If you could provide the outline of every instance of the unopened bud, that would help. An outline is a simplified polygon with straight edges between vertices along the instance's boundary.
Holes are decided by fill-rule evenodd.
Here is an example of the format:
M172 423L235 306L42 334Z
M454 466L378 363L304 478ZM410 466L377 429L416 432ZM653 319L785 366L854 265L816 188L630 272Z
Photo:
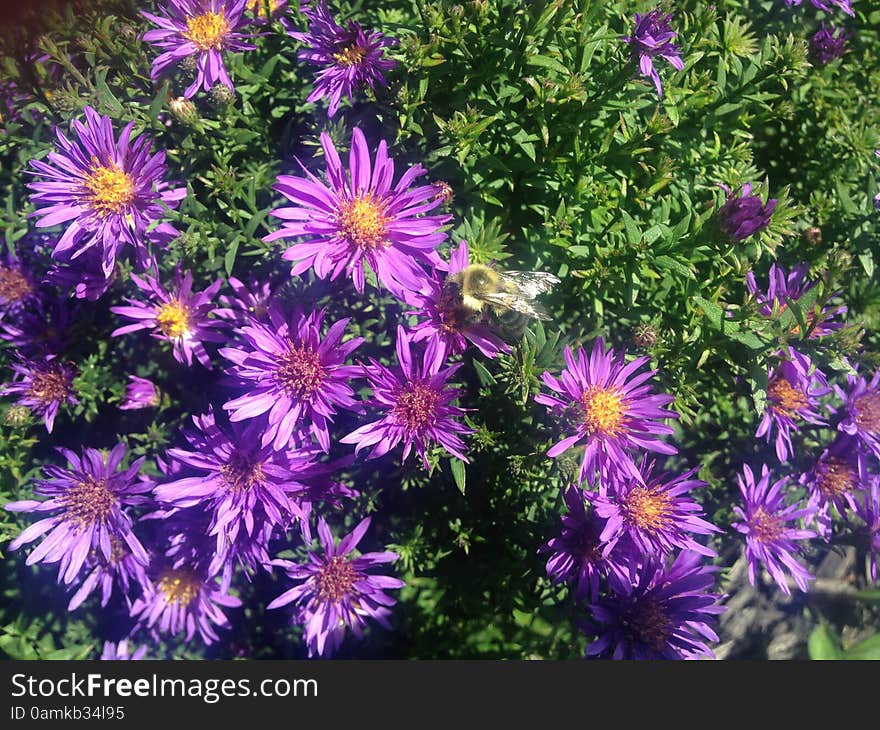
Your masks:
M31 415L30 410L28 407L21 405L11 405L6 411L4 418L4 422L8 425L16 427L20 427L26 425L30 422Z
M231 104L235 99L235 95L234 91L224 84L216 84L209 90L209 102L216 108L222 108Z
M633 330L632 340L635 345L641 348L647 349L656 344L659 336L657 331L651 324L638 324Z
M806 243L811 246L819 246L822 242L822 233L819 227L814 226L806 229L803 233L803 238Z
M198 122L200 117L194 103L190 100L184 97L178 97L173 99L169 103L169 109L176 120L185 125L192 125Z

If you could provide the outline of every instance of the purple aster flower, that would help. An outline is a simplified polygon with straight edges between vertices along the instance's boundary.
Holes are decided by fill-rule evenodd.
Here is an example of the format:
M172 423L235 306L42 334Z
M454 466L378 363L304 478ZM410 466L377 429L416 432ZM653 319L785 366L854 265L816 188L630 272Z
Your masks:
M234 363L229 372L248 388L247 393L224 404L233 422L260 417L265 424L261 441L279 451L287 448L293 434L301 427L309 428L325 452L329 450L329 426L338 407L350 410L359 409L348 381L362 373L358 366L343 364L364 339L359 337L342 342L349 319L343 319L333 324L322 339L321 330L325 311L321 310L307 315L297 311L287 319L276 304L269 309L269 325L254 321L240 330L243 343L237 348L226 348L219 350L222 356Z
M313 9L308 14L310 23L308 32L289 32L292 36L309 47L298 52L298 59L320 67L314 89L306 101L313 102L325 97L329 98L328 116L334 117L343 95L353 100L355 91L367 86L374 90L377 85L388 86L383 73L397 65L395 60L383 58L384 48L398 44L396 39L386 37L378 31L365 31L357 22L349 21L346 27L339 26L331 14L324 0L317 0Z
M143 660L148 648L144 645L138 648L133 652L129 653L128 640L124 639L116 643L105 641L102 653L99 660Z
M676 70L684 70L684 65L680 49L672 42L677 33L671 29L669 22L673 14L664 14L658 7L643 15L636 12L634 20L635 24L632 35L620 39L629 44L633 59L637 61L642 75L652 79L659 96L663 95L661 80L652 60L656 57L665 58Z
M718 184L727 193L727 199L724 205L718 211L719 224L722 231L730 240L736 242L741 241L767 228L778 201L771 198L765 204L759 195L751 195L752 187L751 183L745 183L737 195L725 184Z
M867 469L865 453L859 448L858 440L846 435L842 434L819 456L810 470L801 476L800 480L809 490L809 499L806 507L815 513L817 534L828 542L832 532L833 517L831 511L833 507L839 516L844 517L848 508L856 510L854 495L867 488L865 480Z
M101 266L106 277L110 276L120 251L126 243L134 248L138 266L145 269L151 259L145 243L147 228L164 214L166 208L175 206L186 194L185 188L169 189L163 178L166 171L164 150L151 155L152 140L145 134L131 140L133 121L126 125L116 141L111 120L87 106L85 110L86 124L78 120L71 122L76 138L72 142L57 128L57 151L47 154L47 161L31 160L32 173L43 179L27 186L36 193L30 197L37 209L32 215L40 218L36 227L47 227L67 223L67 228L54 247L53 257L70 262L95 245L101 253Z
M421 457L426 469L428 465L426 450L430 444L437 443L454 456L466 462L465 445L457 435L474 432L455 419L464 415L464 410L450 404L460 395L460 389L447 386L448 379L457 371L461 363L442 370L435 352L436 344L429 340L421 362L412 354L412 339L400 325L397 332L396 349L399 367L392 371L370 357L370 367L364 366L363 373L373 387L373 396L369 404L385 412L381 419L364 425L342 438L339 442L355 444L355 455L368 446L372 446L368 459L381 457L403 441L403 460L407 458L413 448Z
M717 555L715 551L696 542L691 535L710 535L721 530L702 518L704 508L689 494L692 490L707 486L705 482L690 478L696 473L697 467L677 476L666 473L654 474L655 462L644 456L640 469L644 482L633 479L622 479L609 491L592 499L596 514L607 521L599 538L606 556L612 551L621 539L634 546L637 552L646 557L660 557L679 548L713 557Z
M212 302L224 281L220 278L202 292L192 292L193 276L189 270L182 278L178 267L171 289L165 290L156 277L147 275L142 278L132 273L131 280L142 290L151 295L148 303L126 298L130 306L111 307L110 311L135 321L135 323L120 327L111 332L112 337L144 329L153 329L152 336L158 339L172 342L174 356L177 361L192 366L193 355L206 368L211 369L210 359L204 347L203 342L223 342L227 339L222 330L228 325L223 320L210 318L210 314L221 315Z
M818 285L818 280L808 279L809 264L802 263L795 266L787 273L784 268L776 264L771 265L768 277L769 285L766 294L759 289L753 272L749 271L746 276L746 282L749 293L756 298L762 315L769 318L776 318L782 315L788 308L790 301L798 301L808 292ZM842 322L831 321L847 312L847 306L823 307L815 307L803 312L808 331L807 338L812 339L828 335L844 326ZM789 331L796 336L801 334L800 324L794 323Z
M810 55L818 64L823 66L844 55L849 34L841 27L827 26L823 22L818 31L810 38Z
M603 555L602 545L599 538L604 525L593 510L587 513L583 491L576 487L569 487L563 495L569 512L562 517L562 527L560 533L541 546L538 552L550 554L546 566L546 571L554 586L563 582L575 584L575 597L579 600L588 596L594 601L598 598L601 578L611 571L622 572L622 567L617 564L615 555Z
M49 533L39 546L29 554L25 564L60 562L58 578L68 585L72 582L92 553L99 553L108 563L114 559L114 539L127 547L142 566L150 562L147 553L133 532L131 519L126 509L148 503L144 493L149 491L150 484L137 480L138 471L144 458L136 459L128 469L119 469L126 452L124 444L117 444L106 457L97 449L84 448L82 458L66 448L56 449L69 461L70 469L52 465L44 467L45 478L37 482L36 493L49 498L43 501L29 500L8 503L4 509L15 512L54 513L26 528L9 546L14 550Z
M14 251L10 251L4 246L0 246L0 320L10 315L17 315L22 308L33 301L37 295L37 288L36 279L30 268Z
M764 436L769 444L775 425L777 431L775 445L777 457L784 463L794 452L791 437L792 431L799 431L799 421L819 425L826 425L819 412L819 398L831 393L824 375L814 367L809 357L788 347L788 358L769 370L766 407L755 435L759 437Z
M870 381L863 377L852 375L847 376L848 392L835 385L834 390L839 397L844 400L844 415L838 426L839 430L856 437L876 456L880 458L880 369L874 373Z
M274 296L271 283L267 281L259 281L252 276L247 286L241 281L233 276L227 280L234 293L232 297L221 295L219 300L229 311L232 320L240 324L247 324L251 319L266 323L268 319L269 308Z
M160 16L142 11L143 16L160 28L144 33L143 40L165 51L152 61L151 78L155 82L171 67L190 56L197 56L197 74L195 79L185 91L184 96L189 99L196 94L200 87L206 91L219 82L234 91L234 86L224 65L223 52L253 50L257 47L247 42L257 36L253 34L239 32L242 27L250 22L250 18L244 16L247 0L164 0L159 7Z
M64 291L72 292L75 298L96 301L106 293L117 278L117 267L112 270L109 275L103 271L102 252L93 247L69 263L53 263L48 270L44 279L46 283L52 284Z
M746 536L746 557L748 562L750 584L755 585L758 566L763 564L785 595L791 595L785 571L789 572L797 585L802 591L807 592L808 582L814 578L794 557L803 551L796 542L816 537L815 531L799 528L793 523L813 517L812 510L797 503L786 506L784 488L788 482L787 476L771 484L769 471L766 465L762 465L761 478L756 483L753 472L748 465L743 465L743 476L737 475L737 480L744 502L744 507L734 506L733 510L742 521L732 523L732 527Z
M500 352L509 353L512 348L483 324L476 322L454 302L450 301L449 293L444 290L444 278L460 271L469 265L468 243L462 240L460 246L451 249L448 270L445 274L433 268L430 278L426 279L427 288L417 292L409 292L404 296L407 303L420 308L406 314L426 318L410 329L414 343L432 339L436 344L435 351L441 365L451 356L465 351L469 342L473 343L483 354L494 359Z
M85 576L68 604L68 610L72 611L79 607L96 588L100 588L102 608L106 606L112 595L114 587L118 585L129 607L131 603L129 595L133 586L141 586L146 580L146 569L139 556L132 552L129 547L115 536L111 536L111 558L107 560L100 549L92 549L87 558L80 574Z
M607 576L611 594L587 606L593 617L584 627L599 637L586 648L587 657L601 657L619 660L644 659L680 659L715 658L706 641L717 642L718 638L712 627L716 617L727 609L717 603L723 597L710 592L714 586L716 567L700 565L701 555L691 551L682 551L668 568L660 560L652 559L642 567L636 582L612 573Z
M363 553L356 557L349 557L367 531L371 520L367 517L336 545L327 523L320 517L317 528L323 553L309 552L309 563L303 565L284 560L276 560L272 563L283 568L291 579L302 582L280 595L268 605L269 610L294 603L292 622L303 626L309 655L330 656L338 650L349 627L359 639L369 618L389 629L390 607L397 602L384 591L404 587L404 582L396 578L366 572L378 566L395 561L399 556L392 551Z
M119 406L121 410L133 410L157 407L160 403L161 393L155 384L150 380L136 376L130 374L124 402Z
M285 530L294 519L305 519L295 498L307 491L309 481L316 475L321 476L326 467L315 462L321 451L316 447L307 445L276 451L269 445L260 445L260 423L252 421L244 426L233 422L227 430L218 426L212 412L192 418L197 430L186 434L190 449L169 449L168 457L181 466L174 480L157 486L153 492L160 503L179 508L199 507L211 513L208 534L216 539L215 557L208 571L212 575L225 563L230 563L240 542L248 542L268 524L270 533L276 527Z
M411 166L392 188L395 164L388 155L386 141L381 141L372 164L363 131L354 128L349 159L350 180L344 171L338 154L328 134L321 135L330 188L304 169L307 177L279 176L275 188L292 202L294 206L277 209L271 214L285 221L280 229L264 237L264 241L303 236L309 239L287 249L282 257L295 262L290 274L296 276L312 268L319 278L335 280L344 271L352 277L357 291L363 293L365 281L364 261L376 272L379 282L401 299L405 293L426 288L426 275L420 263L433 267L444 265L434 248L446 238L441 229L451 218L447 215L429 216L423 215L442 204L433 185L410 186L427 171L420 165Z
M629 451L633 449L643 449L665 454L677 453L676 448L655 437L673 433L673 429L658 421L668 418L678 418L678 413L662 407L675 400L671 395L651 394L651 386L643 384L655 374L656 370L635 374L649 359L646 355L628 363L610 347L606 353L604 339L597 338L590 356L580 347L576 358L569 347L565 348L564 355L567 366L558 379L545 371L542 378L546 386L563 396L539 394L535 400L563 416L567 424L575 428L575 433L556 444L547 453L554 458L579 442L585 442L586 447L578 481L593 477L597 470L613 482L617 477L629 475L641 484L644 480Z
M64 349L68 340L68 327L76 308L72 312L66 300L44 290L40 290L37 296L27 306L20 309L15 316L11 316L0 322L0 339L7 341L24 356L34 358L55 355Z
M26 359L19 356L19 360L11 365L15 379L10 383L0 387L0 395L19 395L17 403L27 407L36 415L44 420L47 432L51 433L60 407L64 404L79 404L72 382L78 373L72 364L59 362L54 355L48 355L41 359Z
M819 0L809 0L814 7L827 13L833 13L832 5L842 10L847 14L854 17L854 12L852 8L851 0ZM785 3L790 6L800 6L803 0L785 0Z
M874 475L870 484L863 493L863 498L856 505L856 513L866 524L868 539L868 548L870 559L870 570L871 580L876 582L880 573L878 566L880 562L880 477Z
M171 637L185 632L185 641L191 641L197 631L205 644L209 645L219 639L214 627L229 628L230 624L222 609L241 606L241 601L218 586L215 581L209 578L196 566L181 565L177 567L167 566L156 572L154 577L143 584L143 593L131 606L130 615L138 621L131 633L142 627Z

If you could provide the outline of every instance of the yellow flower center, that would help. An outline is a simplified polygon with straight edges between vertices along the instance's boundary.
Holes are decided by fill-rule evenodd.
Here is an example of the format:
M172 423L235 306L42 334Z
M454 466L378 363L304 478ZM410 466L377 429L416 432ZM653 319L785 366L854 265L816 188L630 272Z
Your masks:
M333 54L334 59L340 66L350 67L362 63L367 54L367 49L354 43Z
M158 327L163 334L171 338L178 338L183 336L189 332L189 311L182 303L177 300L172 300L162 305L156 317Z
M806 395L799 389L795 387L786 379L782 377L775 377L769 382L767 393L775 411L783 415L793 418L809 405Z
M855 420L860 429L873 433L880 432L880 396L876 393L870 392L861 396L854 401L854 406L857 413Z
M223 13L210 11L205 13L187 18L187 31L183 34L201 51L215 49L219 50L225 37L230 32L230 25Z
M637 486L627 494L623 508L629 521L641 529L652 532L662 530L670 524L671 520L670 508L672 501L668 493L657 486Z
M337 602L351 591L352 587L358 576L351 564L342 556L332 556L316 575L317 593L318 600L324 602Z
M95 481L93 477L88 476L85 481L79 482L65 494L64 501L66 512L66 520L74 525L78 532L93 525L105 522L117 501L116 497L107 487L106 479Z
M597 386L591 386L583 393L580 404L583 409L583 421L589 435L598 434L605 436L613 436L618 433L623 422L625 411L622 395L614 388L605 389Z
M367 251L373 250L387 245L387 225L389 220L385 215L385 204L373 200L372 194L367 193L350 200L342 201L337 216L337 222L346 239L350 244Z
M324 382L327 373L317 352L303 344L297 345L291 341L287 352L280 356L278 364L274 377L276 383L287 393L302 399L308 398L320 388Z
M89 174L84 181L84 186L88 192L86 197L88 205L99 217L104 218L112 214L122 214L135 198L135 185L132 176L121 169L113 161L108 165L101 165L95 157Z
M171 604L176 603L185 608L200 592L201 583L195 574L185 569L165 571L158 580L158 586L164 595L166 603Z
M280 7L282 0L270 0L267 4L267 0L248 0L246 7L249 12L261 18L267 18Z
M61 365L53 362L49 364L46 368L32 373L32 383L26 394L44 405L65 400L71 392L71 376Z
M17 269L0 265L0 298L8 303L14 303L22 301L34 291L33 287L26 277Z
M262 464L251 460L239 452L235 452L226 464L221 467L221 474L227 486L230 491L246 491L257 485L262 484L265 480L265 475L262 469Z
M835 457L829 457L824 462L817 480L817 485L821 493L828 497L839 497L851 491L855 486L857 477L854 469L844 461Z
M402 390L398 396L397 401L392 411L394 418L410 432L419 432L433 423L436 417L436 408L441 395L427 384L419 383L408 383Z
M751 533L757 540L767 543L772 542L778 539L782 531L782 521L777 517L766 512L763 507L758 507L754 513L750 522Z

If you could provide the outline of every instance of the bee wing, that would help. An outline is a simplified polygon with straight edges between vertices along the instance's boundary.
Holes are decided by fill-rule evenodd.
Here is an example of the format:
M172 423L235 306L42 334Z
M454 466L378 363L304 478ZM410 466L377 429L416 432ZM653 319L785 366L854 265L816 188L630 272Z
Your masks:
M499 273L502 279L514 285L519 291L521 296L527 299L534 299L539 295L550 290L561 281L554 275L546 272L532 271L505 271Z
M539 302L527 300L522 294L507 292L492 292L481 297L484 301L497 307L509 309L525 314L537 319L546 320L552 319L545 309Z

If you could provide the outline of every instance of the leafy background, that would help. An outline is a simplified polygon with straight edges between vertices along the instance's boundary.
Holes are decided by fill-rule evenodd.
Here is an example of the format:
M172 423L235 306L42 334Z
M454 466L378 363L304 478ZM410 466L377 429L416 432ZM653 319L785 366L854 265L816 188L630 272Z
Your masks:
M753 437L763 407L767 360L784 342L793 342L791 319L765 320L747 299L743 277L751 268L762 283L770 264L809 261L815 276L824 271L816 302L838 295L849 308L846 329L827 339L797 343L827 371L845 371L844 356L869 368L878 365L880 231L872 202L880 177L874 150L880 147L880 2L856 0L856 19L833 16L853 33L848 56L823 68L809 62L806 41L826 16L809 6L733 0L667 3L686 63L683 73L661 65L665 96L636 74L624 43L633 12L651 9L643 2L513 0L336 2L334 12L399 38L389 86L346 106L329 122L323 105L304 104L314 73L296 60L297 43L274 23L253 52L227 55L236 97L199 94L193 114L174 116L167 102L189 82L156 87L148 80L154 49L137 39L148 24L136 14L146 4L104 0L54 4L30 33L8 30L2 41L2 74L31 93L20 120L5 114L0 143L0 214L7 246L31 231L25 166L51 149L52 127L76 117L87 103L121 123L131 119L166 152L170 171L190 192L173 221L183 233L160 259L166 276L181 261L202 289L219 276L264 276L279 285L279 297L327 306L331 317L351 316L356 333L368 338L360 353L388 362L394 330L407 308L370 287L359 297L347 281L291 280L277 244L264 243L276 174L322 168L317 137L325 129L344 150L356 125L372 140L387 138L399 163L419 161L453 188L451 242L467 239L476 260L557 273L563 281L546 300L554 321L534 328L512 355L491 362L469 352L457 378L467 388L471 463L466 470L433 453L431 472L395 456L356 464L338 478L361 489L361 497L327 517L340 532L373 514L365 551L389 544L402 555L395 568L406 583L394 612L395 631L371 630L362 643L346 643L343 656L576 658L586 645L573 623L582 612L547 580L538 547L558 531L562 487L578 467L575 455L553 461L544 454L559 432L534 400L542 370L559 370L563 345L588 344L600 334L617 347L652 356L661 390L676 394L678 469L701 465L699 476L711 485L700 496L712 521L728 529L717 541L722 591L743 546L729 526L740 464L777 463L771 447ZM0 501L26 498L42 463L55 462L55 445L109 447L121 439L157 473L152 459L179 441L180 427L226 393L219 372L176 364L167 348L145 336L108 339L115 322L108 309L133 289L124 273L99 302L79 304L66 357L78 363L80 404L60 418L50 438L41 424L0 418ZM23 554L6 554L0 568L0 650L13 658L95 657L104 639L120 639L131 625L122 605L101 609L94 597L71 615L52 568L25 567ZM839 657L854 646L877 656L878 591L865 583L864 545L858 543L848 591L832 600L800 595L784 603L784 615L800 617L802 628L795 656ZM285 589L277 574L234 583L245 607L229 614L234 628L210 649L172 642L151 648L150 656L303 657L304 645L281 611L265 612L266 602ZM769 229L740 244L730 244L717 230L714 214L725 198L718 185L747 183L780 200ZM128 374L153 378L168 395L159 411L119 411ZM791 473L801 471L829 439L828 431L805 430ZM0 511L0 547L17 535L28 520ZM759 637L731 655L765 658L769 637ZM637 326L652 326L657 340L645 349L633 341ZM816 565L841 546L815 546L808 559ZM36 48L51 60L37 67L23 59ZM337 436L358 425L349 415L337 421ZM763 597L778 608L777 590L766 586ZM303 551L292 535L278 550ZM9 374L7 352L0 350L0 372Z

